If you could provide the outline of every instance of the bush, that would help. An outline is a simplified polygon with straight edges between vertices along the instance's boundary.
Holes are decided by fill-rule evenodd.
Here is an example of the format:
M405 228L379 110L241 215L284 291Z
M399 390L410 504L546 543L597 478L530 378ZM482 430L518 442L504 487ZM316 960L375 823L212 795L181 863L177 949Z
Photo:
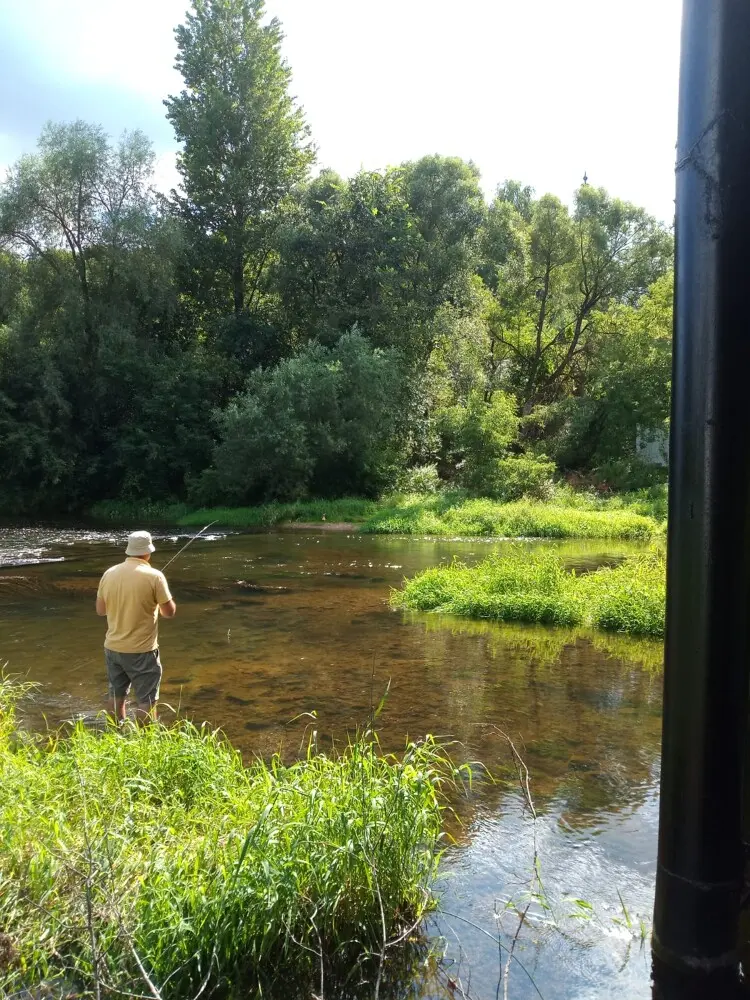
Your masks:
M610 461L600 466L595 470L597 478L615 490L628 492L652 489L666 483L669 471L664 467L645 463L637 458L618 458Z
M537 500L544 501L551 499L554 487L553 477L555 472L555 464L544 457L515 456L497 460L495 467L495 479L490 495L495 498L507 502L515 501L527 497Z
M431 888L440 854L441 786L452 773L446 756L433 741L409 745L402 759L381 756L372 736L359 738L334 757L311 751L303 761L284 767L278 758L248 767L218 733L183 722L170 729L158 726L97 734L79 724L67 737L33 738L16 727L12 709L18 691L4 681L0 686L0 923L7 955L0 965L0 992L41 991L42 984L62 975L71 987L120 995L152 993L146 974L164 999L220 994L246 995L261 982L290 980L301 990L319 975L319 950L327 969L351 966L402 933L433 905Z
M217 417L221 439L215 450L213 465L193 488L192 500L202 503L229 503L237 505L274 500L297 500L312 494L322 496L332 490L370 495L380 490L391 477L398 453L398 412L401 396L402 375L394 354L372 348L360 334L354 332L343 335L333 348L314 343L272 368L255 370L248 379L246 391Z
M456 467L458 480L461 486L476 496L491 496L498 477L498 461L505 457L509 446L516 436L519 424L514 397L501 392L494 393L491 401L487 402L480 391L472 390L465 404L458 404L444 409L438 416L438 423L443 441L445 460Z
M659 637L664 635L666 574L664 556L657 551L645 557L631 558L614 568L603 568L581 575L566 569L561 559L550 552L533 552L513 546L501 555L495 554L472 568L459 564L427 570L406 582L402 590L392 593L392 603L399 607L497 620L560 625L580 625L644 636Z
M415 466L403 471L396 481L396 491L400 493L428 495L438 493L442 485L435 463L421 466Z

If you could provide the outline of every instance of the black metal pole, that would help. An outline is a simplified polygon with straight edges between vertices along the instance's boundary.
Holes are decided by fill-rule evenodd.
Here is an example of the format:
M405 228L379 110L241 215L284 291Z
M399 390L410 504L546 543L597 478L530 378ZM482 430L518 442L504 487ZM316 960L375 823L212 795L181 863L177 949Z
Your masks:
M653 943L655 959L690 977L735 976L738 967L737 938L742 869L741 822L742 774L747 723L750 629L750 0L684 0L677 159L675 327L670 469L664 711L659 844Z

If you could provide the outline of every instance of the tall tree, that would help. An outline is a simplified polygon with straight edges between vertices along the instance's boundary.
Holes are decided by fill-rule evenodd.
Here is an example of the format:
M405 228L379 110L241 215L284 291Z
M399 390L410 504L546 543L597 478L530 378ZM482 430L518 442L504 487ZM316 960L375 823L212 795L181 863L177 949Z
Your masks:
M572 214L556 197L546 195L532 203L526 219L515 206L518 199L515 189L502 188L490 214L483 246L485 254L482 270L496 294L496 307L491 319L493 349L502 360L523 412L528 413L535 405L580 392L595 344L595 314L617 303L635 303L649 286L672 266L672 236L642 209L609 196L606 191L585 185L577 191ZM510 205L504 200L510 191L512 198Z
M149 183L153 165L153 154L147 138L139 131L125 133L116 147L111 146L102 128L82 121L67 124L47 124L40 137L38 154L23 157L10 171L8 179L0 189L0 241L28 257L42 258L57 273L71 264L77 280L82 304L82 318L88 357L96 349L91 280L92 263L98 251L105 248L113 253L133 249L140 243L154 208Z
M115 145L98 126L78 122L44 128L37 155L21 159L0 189L0 241L11 253L0 250L0 463L5 471L0 504L18 510L79 508L94 500L127 492L154 497L184 492L186 476L200 472L211 453L210 411L222 401L221 359L205 358L185 316L175 280L175 264L184 250L179 224L160 215L150 183L153 157L149 143L141 133L127 134Z
M657 471L638 469L637 441L639 437L665 439L671 400L672 307L674 286L673 273L670 271L654 283L636 306L617 304L595 318L597 349L589 367L585 395L565 402L562 407L566 417L560 439L556 444L556 456L562 465L572 468L608 466L635 475ZM639 485L634 478L629 485Z
M409 362L422 369L436 340L431 325L444 302L459 304L470 299L476 239L485 208L476 167L457 158L431 156L381 172L361 172L346 183L328 171L298 192L298 204L282 239L278 284L289 327L329 339L356 325L374 344L383 347L397 347Z
M433 311L446 301L459 302L468 297L470 279L475 262L475 252L478 233L486 212L486 207L480 184L480 173L476 166L459 158L431 155L403 165L405 195L410 211L422 240L414 270L415 283L420 287Z
M176 30L178 49L177 64L186 85L180 94L166 99L167 115L183 148L177 158L184 194L174 196L182 214L203 242L200 266L211 270L217 280L226 284L236 314L254 307L273 248L271 236L277 207L291 188L305 178L314 156L303 114L289 93L291 71L279 53L283 36L278 19L263 24L264 0L193 0L192 11Z

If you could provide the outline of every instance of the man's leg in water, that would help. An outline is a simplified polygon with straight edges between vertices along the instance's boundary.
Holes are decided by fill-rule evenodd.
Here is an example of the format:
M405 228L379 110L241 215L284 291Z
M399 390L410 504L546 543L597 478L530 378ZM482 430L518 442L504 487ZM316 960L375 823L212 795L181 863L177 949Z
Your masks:
M148 725L158 721L157 706L156 702L151 703L147 702L138 702L136 709L136 720L139 725Z
M146 725L157 721L157 709L162 673L162 668L158 649L141 655L132 670L133 684L138 704L137 711L138 724Z
M113 718L116 723L122 723L126 717L126 698L131 685L130 677L123 667L120 654L105 648L105 655L110 695L113 700Z

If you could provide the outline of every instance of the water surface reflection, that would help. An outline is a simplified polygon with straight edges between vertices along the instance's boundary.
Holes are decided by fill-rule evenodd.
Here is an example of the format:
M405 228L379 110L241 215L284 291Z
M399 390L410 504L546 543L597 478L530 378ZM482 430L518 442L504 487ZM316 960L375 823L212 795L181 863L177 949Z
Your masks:
M456 557L473 562L504 543L305 533L252 534L229 534L196 541L170 569L170 582L179 604L178 618L161 624L165 701L183 714L218 724L245 754L296 753L309 732L313 711L320 740L339 739L365 722L390 678L391 688L380 731L384 747L395 750L427 731L452 738L457 758L483 761L499 780L479 783L461 809L455 845L447 854L442 892L445 911L432 928L445 939L449 962L464 983L470 969L473 997L494 997L498 978L497 946L471 924L496 934L495 908L521 896L529 882L536 839L543 879L562 931L544 913L522 933L515 951L545 997L649 996L646 952L638 950L637 931L624 927L618 889L632 915L650 913L654 866L661 695L658 647L621 638L556 630L515 628L397 613L388 609L388 589L416 570ZM119 532L27 531L0 531L0 561L18 563L0 570L0 657L42 685L28 716L29 724L57 723L77 712L96 712L105 701L101 622L92 611L100 572L119 557ZM581 566L625 554L629 547L605 542L547 543ZM528 764L538 817L534 823L518 790L511 755L501 731L511 737ZM514 958L509 997L522 998L538 995ZM563 919L572 908L565 896L584 898L596 914L590 921ZM154 565L163 565L185 540L172 536L161 540ZM428 976L414 987L423 998L439 994ZM508 913L503 920L508 945L518 922Z

